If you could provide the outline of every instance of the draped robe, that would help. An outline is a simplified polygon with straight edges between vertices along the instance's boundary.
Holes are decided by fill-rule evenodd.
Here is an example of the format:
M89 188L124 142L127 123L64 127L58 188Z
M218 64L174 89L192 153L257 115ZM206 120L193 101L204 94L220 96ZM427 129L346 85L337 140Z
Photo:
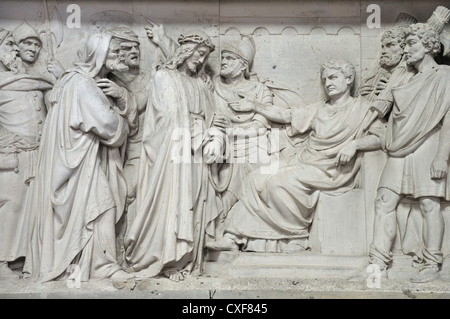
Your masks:
M64 75L56 84L51 97L53 103L44 126L38 163L39 167L27 204L31 220L31 239L24 268L24 272L41 281L57 280L72 264L79 268L80 280L86 281L90 278L107 278L121 269L116 262L115 237L115 224L119 219L123 211L126 194L126 183L123 173L123 159L119 148L124 144L130 130L128 122L110 99L105 96L92 77L79 68Z
M335 166L335 159L342 147L356 138L359 128L368 109L368 102L363 98L355 98L343 105L334 107L323 101L303 109L293 110L292 117L292 126L293 132L302 134L311 129L310 136L306 143L288 165L279 169L276 173L269 175L262 174L256 171L250 174L244 188L244 195L229 213L229 224L226 231L249 239L248 246L253 238L255 242L260 239L276 241L308 238L314 210L321 192L337 195L350 190L358 186L362 153L357 153L347 165ZM251 250L264 251L264 248L254 246Z
M147 104L143 130L142 149L139 168L139 177L137 187L137 214L125 240L127 262L133 271L137 272L137 277L153 277L168 269L196 271L201 258L205 226L217 217L217 210L212 207L213 203L205 210L208 188L206 164L202 160L202 149L205 139L205 130L212 117L212 104L214 100L212 93L201 78L191 77L176 70L159 69L155 74L151 84L151 95Z

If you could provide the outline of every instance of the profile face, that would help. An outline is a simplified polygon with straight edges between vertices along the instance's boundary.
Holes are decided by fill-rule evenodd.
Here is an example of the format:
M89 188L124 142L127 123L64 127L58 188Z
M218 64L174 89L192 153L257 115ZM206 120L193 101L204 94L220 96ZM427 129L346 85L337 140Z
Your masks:
M30 63L34 63L37 59L39 55L41 48L41 41L35 38L27 38L21 41L20 41L18 45L20 58L25 62Z
M125 64L130 67L139 67L140 61L140 52L139 43L135 42L128 41L126 42L121 42L120 45L121 54L123 55Z
M345 94L349 87L351 80L342 73L342 71L335 69L325 69L322 73L322 81L326 94L331 98L338 98L344 94Z
M381 53L380 64L382 67L385 66L389 67L396 66L400 61L402 57L403 51L403 49L397 39L391 37L387 37L382 40L381 49L382 49Z
M210 53L210 48L204 45L200 45L200 46L196 48L191 56L187 58L185 62L190 72L194 73L194 74L198 72L207 60Z
M427 52L428 52L422 42L417 35L409 35L405 41L406 45L405 46L404 52L407 64L413 65L423 60Z
M116 71L123 72L129 70L128 66L124 63L125 59L123 55L121 50L120 41L116 38L112 38L109 47L106 59L105 64L108 69L112 71Z
M220 75L226 78L229 77L233 77L239 75L243 72L244 72L244 66L242 61L239 57L234 54L227 52L223 52L222 54Z
M18 47L15 43L14 39L12 36L8 36L2 43L0 46L0 51L3 53L7 53L14 57L18 56L19 52L19 48Z
M0 59L3 64L8 67L10 65L18 58L19 53L19 49L15 42L14 38L11 35L4 40L0 46Z

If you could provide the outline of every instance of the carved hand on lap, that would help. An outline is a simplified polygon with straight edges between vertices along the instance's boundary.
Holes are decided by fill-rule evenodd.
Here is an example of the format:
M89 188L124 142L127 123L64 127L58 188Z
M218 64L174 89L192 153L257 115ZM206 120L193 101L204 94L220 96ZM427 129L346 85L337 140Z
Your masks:
M357 151L356 145L355 141L351 141L351 142L347 144L343 147L342 148L337 155L335 160L336 166L341 165L345 165L351 161L351 160L355 155Z

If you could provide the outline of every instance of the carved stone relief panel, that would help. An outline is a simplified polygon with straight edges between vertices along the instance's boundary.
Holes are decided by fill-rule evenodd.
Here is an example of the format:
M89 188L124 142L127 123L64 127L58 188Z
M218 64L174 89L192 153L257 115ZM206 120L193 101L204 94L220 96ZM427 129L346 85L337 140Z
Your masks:
M150 1L14 1L6 0L1 3L0 18L0 273L1 296L32 289L37 295L55 283L84 286L89 291L148 289L159 283L169 290L198 290L198 278L206 278L223 291L231 289L213 280L225 278L255 278L255 291L274 278L307 280L332 278L354 292L373 279L394 290L404 283L431 285L434 292L450 278L450 199L448 182L450 85L450 4L442 1L396 1L376 3L369 1ZM70 289L56 285L55 292L70 295Z

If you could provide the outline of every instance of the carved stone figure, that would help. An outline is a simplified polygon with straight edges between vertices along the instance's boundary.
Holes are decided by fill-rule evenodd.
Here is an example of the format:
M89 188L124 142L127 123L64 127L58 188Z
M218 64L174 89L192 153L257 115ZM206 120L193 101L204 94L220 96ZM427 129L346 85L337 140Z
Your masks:
M374 67L371 74L366 78L360 90L360 94L365 97L370 101L374 101L381 91L385 89L392 74L397 68L405 68L405 63L401 64L403 54L405 29L411 24L418 22L416 18L408 14L402 13L397 17L394 27L384 30L381 36L381 54L378 62Z
M124 58L123 63L128 67L128 71L123 71L113 70L108 76L111 80L130 91L136 99L138 116L138 126L135 134L129 136L126 144L124 170L124 174L127 182L127 199L124 214L118 224L117 238L118 246L118 262L121 264L124 260L125 249L123 241L128 225L131 225L136 213L136 190L138 175L138 169L139 161L142 145L142 136L145 111L150 91L150 72L144 72L140 67L140 43L137 35L131 28L124 26L120 26L110 30L117 38L123 40L120 43L120 53Z
M250 172L265 165L270 165L271 160L270 153L269 130L272 124L265 117L255 112L236 112L230 106L254 100L264 104L272 104L272 94L268 87L256 80L249 79L251 69L256 49L253 38L249 36L243 36L239 41L226 43L223 47L221 53L221 63L220 76L214 77L214 91L216 98L215 106L218 112L224 115L230 121L230 127L227 131L228 137L228 157L224 159L224 163L212 165L210 177L217 193L217 198L221 203L223 212L221 219L225 218L227 213L241 196L242 182ZM216 235L221 236L220 232Z
M365 98L353 98L350 93L355 77L354 65L342 60L331 60L321 68L322 83L329 100L305 107L279 113L278 122L291 122L292 129L299 133L311 131L310 136L305 145L291 161L272 175L265 175L256 171L250 174L244 188L244 193L241 199L229 213L226 233L221 241L208 244L207 248L219 250L237 249L237 245L243 245L242 250L264 252L300 252L308 249L309 228L320 193L341 194L358 186L358 176L363 152L380 148L380 139L371 133L361 137L358 132L369 105ZM271 108L260 104L255 111L265 113L269 118L276 118L276 114L269 115ZM381 125L372 127L382 129Z
M64 69L60 62L55 58L49 59L46 66L39 58L42 47L42 42L37 31L33 28L24 20L13 32L13 36L19 48L19 55L23 62L26 69L27 73L40 75L46 77L52 82L61 77L64 72Z
M216 217L211 206L205 207L208 195L207 163L212 163L222 155L224 133L216 127L206 130L212 120L212 106L215 98L200 73L203 68L214 45L208 35L201 31L193 31L180 35L178 41L180 45L176 52L156 72L151 83L151 92L144 120L143 145L139 168L139 178L137 186L137 214L125 240L126 250L126 258L131 270L137 272L135 277L142 278L163 275L175 281L182 280L185 275L193 271L201 272L202 253L205 230L207 223ZM218 116L213 124L224 122Z
M0 179L0 276L7 274L13 275L7 268L6 262L10 262L26 255L28 232L28 220L25 212L24 203L26 199L30 182L34 179L37 154L43 125L45 119L46 109L43 98L45 92L52 88L52 84L46 79L41 76L28 75L22 72L21 61L18 55L19 49L15 44L11 32L0 28Z
M105 77L112 71L127 71L120 53L120 44L123 40L107 30L100 30L90 35L85 46L84 61L76 64L56 84L49 99L52 105L44 126L39 155L37 175L27 202L27 212L31 217L31 238L23 273L40 281L48 281L63 278L77 267L76 273L81 281L86 281L92 278L110 278L119 279L128 278L132 276L123 271L116 261L115 225L123 213L126 195L126 182L123 176L123 160L120 149L137 125L135 100L128 91Z
M409 15L403 14L397 23L398 25L383 32L381 39L382 55L380 59L380 63L381 69L366 80L366 84L361 91L361 95L366 96L373 104L371 107L372 115L367 117L363 129L367 128L376 116L387 118L392 110L393 97L392 92L392 88L404 84L416 73L415 69L408 66L403 56L403 51L406 31L409 25L408 22L417 20ZM438 6L435 10L432 15L428 20L430 24L440 35L445 25L450 20L450 10L442 6Z
M370 263L379 265L384 273L392 259L391 249L396 233L396 206L403 197L411 197L419 200L424 220L423 238L424 246L423 254L424 260L423 268L413 280L415 282L429 282L439 277L439 268L442 262L442 254L441 249L444 227L439 201L449 199L447 178L449 149L448 144L448 111L450 106L449 93L450 72L448 67L437 65L433 58L440 48L438 33L431 25L418 23L413 25L407 30L405 52L406 63L414 68L418 72L406 83L392 90L394 102L392 114L389 119L386 135L383 144L389 156L380 179L375 207L376 211L374 237L370 252Z

